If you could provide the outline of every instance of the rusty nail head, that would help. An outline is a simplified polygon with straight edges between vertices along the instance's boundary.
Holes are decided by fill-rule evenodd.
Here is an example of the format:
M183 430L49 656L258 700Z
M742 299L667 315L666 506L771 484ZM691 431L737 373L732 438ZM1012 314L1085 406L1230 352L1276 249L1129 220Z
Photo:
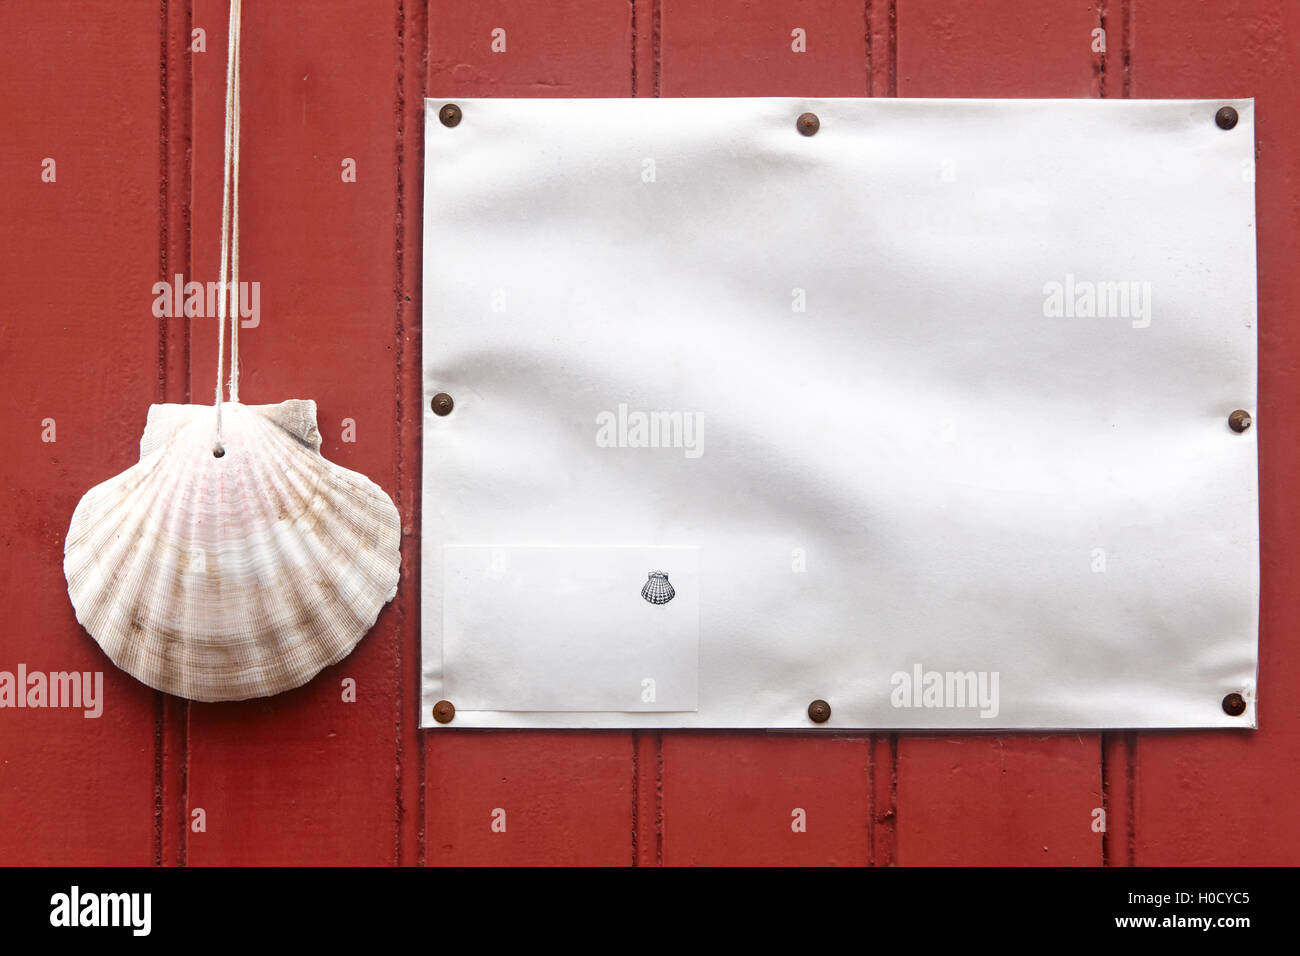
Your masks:
M441 107L439 114L439 118L443 125L450 128L458 125L462 118L462 111L460 107L453 103L448 103Z
M1252 417L1247 411L1238 409L1231 413L1228 420L1229 427L1235 432L1240 433L1244 432L1250 428L1252 424Z
M817 115L811 112L807 112L799 116L797 123L797 127L800 133L806 136L812 136L818 132L820 125L819 119Z
M434 704L433 715L436 721L443 724L451 723L455 715L455 707L450 701L442 700Z
M1238 121L1238 114L1234 107L1228 106L1224 106L1217 111L1215 115L1216 124L1222 129L1227 130L1234 128Z
M1246 703L1242 695L1234 692L1227 695L1223 698L1222 705L1224 712L1231 716L1240 716L1246 711Z
M446 416L452 411L454 404L452 397L446 393L438 393L433 398L431 402L432 411L439 416Z
M811 720L816 723L823 723L827 721L831 714L831 708L828 702L824 700L818 699L810 703L808 710L808 715Z

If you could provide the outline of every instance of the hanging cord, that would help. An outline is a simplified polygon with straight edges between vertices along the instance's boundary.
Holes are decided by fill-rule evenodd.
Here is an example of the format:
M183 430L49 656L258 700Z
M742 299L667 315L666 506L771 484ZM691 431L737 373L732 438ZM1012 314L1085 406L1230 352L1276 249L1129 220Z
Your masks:
M239 269L239 179L241 98L240 93L240 12L241 0L231 0L237 11L235 18L234 43L233 108L233 148L230 163L232 171L232 205L230 251L231 275L231 372L229 387L230 402L239 402L239 368L238 335L241 323Z
M225 110L221 255L218 313L218 361L215 394L216 422L215 457L225 455L221 444L225 334L228 302L231 307L231 365L230 402L238 402L238 334L239 318L238 265L238 192L240 98L239 93L239 67L241 11L241 0L230 0Z

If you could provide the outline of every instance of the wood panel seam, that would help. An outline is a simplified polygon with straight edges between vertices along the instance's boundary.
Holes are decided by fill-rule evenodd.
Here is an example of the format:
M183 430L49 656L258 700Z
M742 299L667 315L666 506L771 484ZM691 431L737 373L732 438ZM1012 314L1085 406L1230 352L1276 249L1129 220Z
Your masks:
M888 95L895 98L898 94L897 71L897 0L890 0L888 10L889 32L888 46L889 76Z
M159 0L160 31L159 64L159 111L158 268L159 279L165 281L167 277L169 242L169 222L168 169L170 158L168 135L169 125L168 51L170 34L168 0ZM164 779L164 696L155 690L154 695L154 759L153 860L154 866L161 866L163 853ZM157 320L157 401L164 401L166 397L167 320L160 316Z
M662 0L653 0L652 9L652 45L654 69L653 96L657 98L661 96L662 56L661 52L662 34Z
M397 508L402 525L402 546L405 551L410 536L405 534L403 448L405 425L403 411L404 254L404 188L403 175L405 123L405 0L396 0L395 123L394 298L395 426L395 494ZM403 724L404 692L402 647L405 631L404 603L398 600L395 604L394 651L395 715L394 738L394 866L401 863L404 816L403 797Z
M416 774L417 814L416 839L417 851L416 866L427 866L427 755L417 719L415 732L416 740ZM412 278L410 290L420 320L415 323L412 336L412 350L420 359L413 381L417 407L422 408L423 381L422 268L423 247L421 238L420 253ZM428 95L429 72L429 0L421 0L419 28L420 52L418 75L420 93L418 117L424 116L424 97ZM413 643L418 652L414 655L411 666L418 700L422 684L422 603L418 595L413 603L411 626ZM409 478L413 491L409 509L412 529L421 529L423 496L414 493L414 489L423 487L423 460L418 457L412 464ZM414 568L411 577L419 586L422 536L412 536L409 552ZM423 170L424 140L421 134L415 151L418 169ZM423 181L421 177L419 193L422 206L423 200ZM416 429L417 447L420 447L420 429ZM401 343L402 357L405 362L405 344ZM405 441L405 433L399 437Z

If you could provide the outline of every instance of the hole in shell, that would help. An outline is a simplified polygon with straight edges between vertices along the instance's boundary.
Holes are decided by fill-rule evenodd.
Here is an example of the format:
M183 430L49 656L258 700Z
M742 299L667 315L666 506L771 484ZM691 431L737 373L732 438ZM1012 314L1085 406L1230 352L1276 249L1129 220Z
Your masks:
M222 458L225 454L225 450L221 445L216 445L213 449L212 455L216 458Z

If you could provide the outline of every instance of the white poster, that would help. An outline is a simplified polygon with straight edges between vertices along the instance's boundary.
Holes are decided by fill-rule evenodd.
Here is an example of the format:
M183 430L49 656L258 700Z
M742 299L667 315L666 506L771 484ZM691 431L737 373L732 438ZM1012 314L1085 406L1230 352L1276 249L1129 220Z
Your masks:
M428 100L424 197L423 727L922 729L1055 729L1255 726L1258 602L1253 101L757 99Z

